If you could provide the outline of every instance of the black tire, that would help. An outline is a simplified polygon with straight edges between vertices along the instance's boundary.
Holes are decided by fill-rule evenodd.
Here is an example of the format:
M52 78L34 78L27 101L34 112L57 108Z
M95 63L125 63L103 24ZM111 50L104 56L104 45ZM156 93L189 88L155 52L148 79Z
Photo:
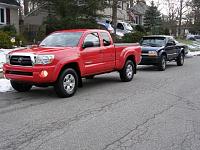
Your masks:
M128 60L127 60L122 70L120 70L119 74L120 72L120 77L123 82L128 82L132 80L134 76L135 70L135 66L133 62L134 61Z
M158 66L158 70L161 71L165 71L166 67L166 56L164 55L162 55L159 62Z
M182 53L181 52L177 58L177 62L176 60L177 63L177 66L183 66L184 62L184 54Z
M87 76L84 78L89 79L94 79L95 76L93 75L89 75L91 76Z
M21 82L19 82L11 80L10 82L12 87L17 91L20 92L24 92L31 91L29 90L33 87L31 86L33 85L25 83Z
M68 68L61 72L61 73L55 84L54 88L57 95L62 98L66 98L70 97L74 95L77 89L78 85L78 76L76 71L72 68Z

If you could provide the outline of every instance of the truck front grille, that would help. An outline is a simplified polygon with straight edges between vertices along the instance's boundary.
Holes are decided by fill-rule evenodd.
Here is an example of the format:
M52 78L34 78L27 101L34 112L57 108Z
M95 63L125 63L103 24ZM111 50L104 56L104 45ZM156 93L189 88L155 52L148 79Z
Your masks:
M28 66L32 66L32 61L30 56L11 56L10 59L10 64L13 65Z

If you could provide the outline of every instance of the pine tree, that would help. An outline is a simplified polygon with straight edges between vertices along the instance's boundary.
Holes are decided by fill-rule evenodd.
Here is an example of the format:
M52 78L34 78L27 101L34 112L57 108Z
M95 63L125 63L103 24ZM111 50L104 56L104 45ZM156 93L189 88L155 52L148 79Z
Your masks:
M160 12L159 12L157 7L155 6L153 1L152 0L151 5L147 10L144 17L144 24L146 31L148 31L152 34L159 34L160 32L161 20L161 16Z

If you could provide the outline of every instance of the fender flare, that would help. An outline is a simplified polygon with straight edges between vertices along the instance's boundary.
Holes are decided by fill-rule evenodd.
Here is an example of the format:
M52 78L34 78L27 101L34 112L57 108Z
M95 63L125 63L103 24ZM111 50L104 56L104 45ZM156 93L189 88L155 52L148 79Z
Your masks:
M60 74L60 73L65 66L71 64L75 64L73 63L77 64L78 68L81 74L81 72L80 68L81 68L79 63L77 59L73 60L68 61L70 60L67 61L66 58L61 60L57 63L57 65L56 66L53 74L54 74L53 80L56 81Z

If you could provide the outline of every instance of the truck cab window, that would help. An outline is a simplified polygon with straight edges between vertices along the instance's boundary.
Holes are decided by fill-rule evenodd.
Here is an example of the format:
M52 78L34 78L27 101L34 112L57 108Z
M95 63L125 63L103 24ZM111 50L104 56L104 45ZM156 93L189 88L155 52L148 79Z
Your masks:
M124 30L124 27L122 23L118 23L117 26L118 29Z
M103 32L100 33L103 40L103 45L106 46L110 46L111 42L111 40L108 34L109 33Z
M99 38L98 33L91 33L87 35L84 41L84 44L88 42L89 42L93 43L93 47L100 47L100 42Z

